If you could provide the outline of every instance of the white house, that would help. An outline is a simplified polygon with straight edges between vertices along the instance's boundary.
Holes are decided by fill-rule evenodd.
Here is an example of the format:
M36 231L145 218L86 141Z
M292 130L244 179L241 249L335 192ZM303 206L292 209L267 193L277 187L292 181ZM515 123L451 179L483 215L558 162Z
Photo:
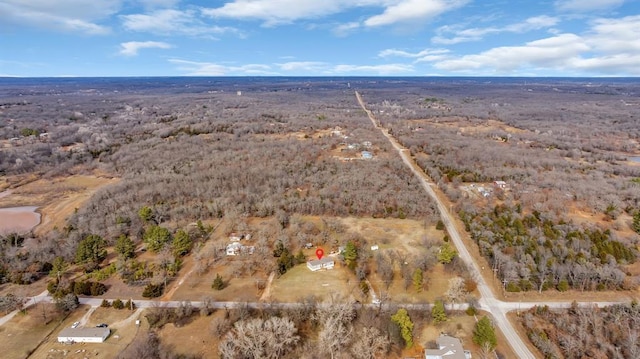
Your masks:
M437 343L440 349L425 349L425 359L471 359L472 357L470 351L466 351L463 349L461 341L459 339L443 334L437 339Z
M243 247L243 245L238 242L233 242L229 244L228 244L226 248L226 255L238 255L242 249Z
M307 262L307 267L312 271L317 271L322 269L326 269L328 270L333 268L335 263L333 259L328 257L327 257L317 260L311 260Z
M99 327L79 328L81 327L75 328L67 327L62 330L58 335L58 342L65 343L103 343L110 334L110 328L104 328Z
M226 255L231 256L233 256L243 254L253 254L255 250L255 246L245 246L238 242L233 242L229 244L228 244L226 248Z

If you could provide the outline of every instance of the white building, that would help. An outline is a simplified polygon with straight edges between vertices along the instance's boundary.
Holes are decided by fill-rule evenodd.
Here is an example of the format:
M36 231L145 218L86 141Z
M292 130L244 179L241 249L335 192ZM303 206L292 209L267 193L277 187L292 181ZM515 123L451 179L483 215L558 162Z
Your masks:
M437 339L437 343L440 349L425 349L425 359L471 359L472 357L470 351L465 351L460 340L456 338L450 336L443 334Z
M58 342L65 343L103 343L110 334L110 328L89 327L91 328L75 328L67 327L62 330L58 335Z
M226 255L238 255L242 249L243 247L243 245L238 242L233 242L226 246Z
M322 269L326 269L328 270L333 268L335 263L333 259L328 257L327 257L317 260L311 260L307 262L307 267L312 271L317 271Z
M226 255L230 256L234 256L242 254L253 254L255 250L255 246L245 246L238 242L233 242L226 246Z

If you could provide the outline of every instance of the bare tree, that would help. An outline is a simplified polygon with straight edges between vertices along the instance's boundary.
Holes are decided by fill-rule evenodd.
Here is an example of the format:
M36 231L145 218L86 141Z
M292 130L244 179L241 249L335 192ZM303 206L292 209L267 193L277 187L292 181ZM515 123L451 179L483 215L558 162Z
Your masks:
M280 358L293 348L300 338L297 334L297 329L292 321L288 318L272 317L265 320L261 319L254 319L242 320L235 323L233 328L225 337L220 344L219 349L222 358L269 358L273 359Z
M385 336L375 327L366 327L359 331L351 348L351 352L356 359L368 359L383 358L388 352L390 345L389 339Z

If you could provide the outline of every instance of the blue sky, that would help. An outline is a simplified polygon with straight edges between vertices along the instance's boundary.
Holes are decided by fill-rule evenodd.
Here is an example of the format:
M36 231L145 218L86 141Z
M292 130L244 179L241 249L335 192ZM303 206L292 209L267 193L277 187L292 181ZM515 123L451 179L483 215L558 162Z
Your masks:
M215 1L193 0L0 0L0 76L359 76L640 76L640 0L332 0L235 0Z

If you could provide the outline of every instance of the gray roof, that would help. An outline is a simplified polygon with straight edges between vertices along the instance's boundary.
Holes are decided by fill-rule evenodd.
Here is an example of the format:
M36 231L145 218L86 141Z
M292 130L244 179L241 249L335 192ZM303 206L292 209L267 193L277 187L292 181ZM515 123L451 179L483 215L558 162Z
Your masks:
M110 333L110 329L108 328L91 327L83 328L72 328L68 327L61 330L57 337L81 338L92 337L98 337L102 338L108 336Z
M457 338L446 335L441 335L437 340L438 345L440 349L425 349L425 356L432 356L444 358L449 359L466 359L466 357L461 341Z
M334 262L334 259L329 257L325 257L319 260L313 260L309 261L310 264L314 266L318 265L322 265L327 263Z

